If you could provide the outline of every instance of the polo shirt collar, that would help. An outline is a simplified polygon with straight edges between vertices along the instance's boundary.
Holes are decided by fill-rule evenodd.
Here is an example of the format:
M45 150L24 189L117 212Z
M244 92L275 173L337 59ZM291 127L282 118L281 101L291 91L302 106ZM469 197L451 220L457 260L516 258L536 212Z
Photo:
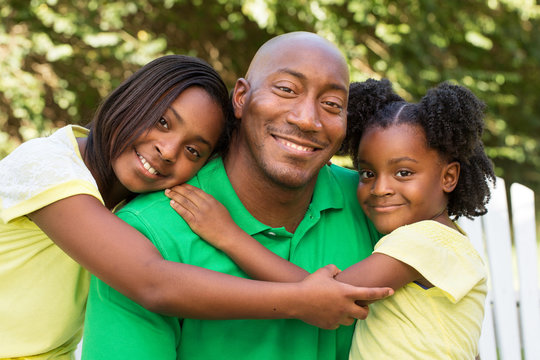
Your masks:
M325 165L319 172L311 204L312 209L321 212L328 209L340 209L344 207L344 195L341 187L335 176L335 173L331 171L331 167L336 165Z
M200 170L196 176L190 183L197 185L203 190L213 196L225 206L229 211L235 223L247 233L252 236L258 233L280 229L274 229L260 222L249 213L240 200L230 182L225 170L222 158L217 158L212 160ZM328 209L339 209L344 207L344 196L339 184L329 166L324 166L319 173L312 200L308 211L312 214L317 214L320 218L320 213Z

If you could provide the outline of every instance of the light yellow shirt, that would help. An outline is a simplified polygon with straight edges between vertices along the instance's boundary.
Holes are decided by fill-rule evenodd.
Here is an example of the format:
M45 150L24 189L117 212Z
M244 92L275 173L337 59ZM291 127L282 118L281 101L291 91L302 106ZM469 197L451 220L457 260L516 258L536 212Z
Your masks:
M370 312L366 320L357 322L350 353L350 359L415 359L474 359L478 352L478 344L484 313L484 303L487 290L486 280L487 274L482 260L465 235L451 228L434 221L422 221L417 223L401 227L381 239L375 248L374 252L386 254L413 267L435 287L426 290L415 283L410 283L395 292L393 296L370 305Z
M103 203L95 181L83 162L75 137L86 137L89 130L76 126L68 126L57 130L52 136L27 141L0 162L0 358L69 359L80 340L89 283L89 274L58 247L33 223L25 215L61 199L78 194L86 194L96 197Z

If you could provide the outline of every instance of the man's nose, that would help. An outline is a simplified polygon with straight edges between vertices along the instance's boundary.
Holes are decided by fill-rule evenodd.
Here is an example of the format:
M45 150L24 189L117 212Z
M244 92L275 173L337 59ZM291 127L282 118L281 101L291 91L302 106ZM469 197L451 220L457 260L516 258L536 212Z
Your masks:
M295 125L303 131L309 132L318 131L322 128L322 124L320 118L319 113L316 102L312 100L306 99L295 106L289 113L287 118L288 122Z

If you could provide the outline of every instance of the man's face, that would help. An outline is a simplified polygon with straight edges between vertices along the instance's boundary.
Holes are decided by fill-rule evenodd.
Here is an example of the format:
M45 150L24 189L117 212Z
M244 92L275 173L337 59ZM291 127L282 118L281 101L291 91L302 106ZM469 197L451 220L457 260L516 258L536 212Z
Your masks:
M237 84L233 98L236 116L241 119L237 143L244 158L256 174L273 183L288 188L297 188L302 187L314 181L319 171L338 150L345 135L346 125L346 110L348 94L348 71L344 60L336 50L324 44L296 40L283 44L252 68L246 80L240 79Z

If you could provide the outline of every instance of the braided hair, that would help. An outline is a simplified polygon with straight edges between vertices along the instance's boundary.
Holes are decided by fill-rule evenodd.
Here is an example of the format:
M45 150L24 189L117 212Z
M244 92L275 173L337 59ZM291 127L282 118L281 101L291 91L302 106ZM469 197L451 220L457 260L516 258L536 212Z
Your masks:
M448 214L456 219L462 216L470 218L487 213L486 205L490 198L490 183L496 182L492 163L485 153L481 138L484 128L484 103L469 90L462 86L443 83L432 89L417 103L409 103L394 92L391 84L387 79L379 80L370 79L364 82L355 82L350 85L347 133L342 150L352 157L354 167L358 170L358 148L364 132L368 129L376 127L386 128L398 124L408 124L420 126L424 131L428 147L436 150L442 158L450 162L457 161L460 165L460 175L456 188L448 195Z

